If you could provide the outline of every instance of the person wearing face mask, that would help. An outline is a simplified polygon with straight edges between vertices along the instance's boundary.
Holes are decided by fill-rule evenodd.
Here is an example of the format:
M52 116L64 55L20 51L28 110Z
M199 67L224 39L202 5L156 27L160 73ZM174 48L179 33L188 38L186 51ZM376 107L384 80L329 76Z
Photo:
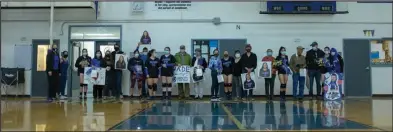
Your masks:
M222 73L225 75L223 75L224 79L224 89L226 96L227 100L231 100L232 94L232 81L234 66L234 58L230 56L229 55L228 51L224 51L224 55L222 59L221 60L223 69Z
M115 82L116 86L114 90L115 91L115 95L117 99L122 98L122 94L123 96L121 85L122 87L122 70L116 69L114 69L115 75ZM116 50L111 53L111 57L113 61L112 64L115 64L115 58L116 54L124 54L124 52L120 50L120 45L115 43L114 48Z
M302 46L298 46L297 49L297 53L292 55L289 64L290 62L290 67L293 72L292 76L293 84L293 88L292 93L293 97L296 101L297 98L300 102L303 98L303 95L305 83L305 76L302 76L300 75L302 71L306 66L306 62L305 57L306 56L302 55L304 49Z
M278 56L277 56L275 61L273 65L278 71L279 79L281 84L280 87L280 99L281 101L285 101L286 91L288 78L288 74L291 74L289 67L289 60L287 55L286 54L286 48L284 47L280 47Z
M191 63L192 59L191 56L184 50L186 50L184 45L181 45L180 48L180 52L176 53L175 55L176 61L176 65L179 66L191 66L192 62ZM179 99L184 99L184 98L188 100L190 99L189 94L190 96L190 90L189 83L177 83L178 87L179 95Z
M269 100L273 100L274 94L274 86L276 75L276 70L273 66L275 59L275 57L273 57L273 53L272 49L268 49L266 52L267 55L264 57L263 57L262 61L268 61L272 62L272 67L271 65L272 69L271 78L265 78L265 94L267 95L267 99Z
M242 60L241 58L242 71L244 71L241 73L249 73L254 72L257 66L257 57L255 53L251 52L252 47L251 46L250 44L247 44L245 48L246 52L241 56ZM251 100L254 100L252 96L253 96L253 89L250 89L248 93L245 89L243 92L246 93L244 94L249 93L250 94L246 97L251 97Z
M335 48L331 48L330 51L330 55L328 61L326 61L325 66L327 70L330 74L336 73L341 76L342 76L343 71L344 69L344 65L343 58L338 53L336 49ZM342 88L340 84L339 90L341 95L343 95L342 92Z
M143 73L145 67L144 66L143 60L140 57L139 52L140 51L136 50L134 52L134 57L130 59L129 58L128 65L128 70L129 70L131 74L130 79L131 77L130 95L131 100L133 98L134 88L135 84L137 83L138 90L139 94L139 98L141 101L142 97L142 83L145 79L144 76L145 78L144 71Z
M222 70L223 70L222 65L221 59L219 57L219 53L218 49L215 49L213 52L214 56L211 57L209 63L209 67L211 71L211 78L212 82L211 91L211 101L220 101L220 99L218 95L219 91L219 85L217 76L221 74Z
M326 70L328 70L326 66L326 63L327 65L330 57L330 48L328 47L326 47L325 46L324 51L325 54L323 58L323 62L324 66L322 67L321 68L321 80L320 82L322 86L322 88L324 87L325 75L328 71Z
M154 99L155 93L157 90L157 85L158 79L160 76L160 70L161 64L159 59L157 58L156 57L156 53L154 49L153 49L148 52L148 57L150 57L146 60L145 67L145 72L147 79L148 86L149 92L149 100L150 100Z
M78 74L80 77L80 97L78 98L82 99L82 93L84 93L84 97L85 99L87 98L86 94L87 90L87 84L84 84L84 68L86 67L90 67L91 65L91 57L89 56L88 55L87 49L83 49L82 52L82 56L78 57L77 61L76 59L75 67L79 68L78 69Z
M142 49L142 53L140 54L139 55L143 62L144 65L146 61L148 57L147 58L148 49L149 48L145 47ZM146 84L145 80L147 79L143 79L142 82L142 95L143 97L147 97L148 96L148 92L146 92ZM139 48L142 43L140 42L139 42L136 49L134 50L139 52Z
M60 69L61 69L60 58L56 44L52 44L52 49L49 49L46 58L46 70L48 78L48 85L49 83L48 92L48 101L53 101L55 98L56 100L56 94L60 87L59 83Z
M60 99L66 99L67 97L65 95L65 89L67 81L68 74L68 70L69 64L67 57L68 59L68 53L67 51L63 51L62 53L62 57L60 59L60 92L59 90Z
M102 52L99 50L97 50L95 54L95 56L92 60L92 66L94 67L101 68L105 68L106 66L105 61L102 56ZM103 86L101 85L94 85L93 88L93 97L96 99L102 99L103 93L102 95L103 91Z
M172 80L174 68L176 61L175 57L170 53L170 48L168 47L166 47L164 48L165 54L161 56L160 60L161 66L161 77L163 91L162 89L163 94L162 97L164 99L170 99L172 92Z
M201 51L199 48L195 49L195 57L192 58L192 60L193 64L192 64L195 70L197 68L202 69L203 74L204 73L206 68L207 68L207 63L204 57L201 56ZM195 97L193 98L198 99L202 99L203 97L203 89L204 88L200 87L200 84L202 83L203 79L201 81L195 82L194 83Z
M308 75L310 80L309 85L310 83L309 91L309 95L313 98L315 98L313 94L313 88L314 78L315 80L317 89L317 96L318 98L322 98L321 93L321 82L320 84L321 76L321 72L320 70L323 65L322 62L323 58L325 54L322 50L318 48L318 44L317 42L313 42L310 46L312 46L312 49L306 52L306 59Z
M242 85L243 84L241 79L242 67L240 62L241 58L241 54L239 50L236 50L235 53L234 65L233 68L234 66L233 79L233 84L237 94L237 99L235 100L239 100L240 98L244 98L243 92Z
M115 76L114 74L114 70L113 70L114 68L111 57L111 53L108 49L105 53L104 60L105 60L106 68L106 77L105 84L106 84L104 88L104 96L103 98L105 99L111 96L113 96L114 93L112 88L116 87L115 86L114 80Z

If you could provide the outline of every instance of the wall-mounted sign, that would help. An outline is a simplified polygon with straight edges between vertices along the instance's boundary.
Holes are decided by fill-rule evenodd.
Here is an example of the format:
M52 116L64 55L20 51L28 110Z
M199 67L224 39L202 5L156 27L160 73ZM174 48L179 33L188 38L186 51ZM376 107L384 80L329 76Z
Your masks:
M187 10L190 6L191 8L191 1L155 1L155 7L156 5L157 9L164 10Z

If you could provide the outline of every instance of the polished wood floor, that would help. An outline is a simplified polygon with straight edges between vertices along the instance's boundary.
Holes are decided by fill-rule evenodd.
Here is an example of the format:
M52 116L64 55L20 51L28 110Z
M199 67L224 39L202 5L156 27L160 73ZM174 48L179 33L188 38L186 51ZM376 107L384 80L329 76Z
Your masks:
M228 102L212 103L209 101L149 101L125 100L119 101L111 100L97 101L87 100L82 102L78 100L72 100L48 103L44 100L36 99L27 99L3 98L1 102L1 131L104 131L109 130L113 131L152 130L160 131L183 130L220 130L224 131L277 130L285 131L286 130L295 130L321 131L325 130L382 131L392 131L392 99L347 99L340 102L329 102L306 100L302 102L292 101L281 102L277 101L269 102L261 100L249 102Z

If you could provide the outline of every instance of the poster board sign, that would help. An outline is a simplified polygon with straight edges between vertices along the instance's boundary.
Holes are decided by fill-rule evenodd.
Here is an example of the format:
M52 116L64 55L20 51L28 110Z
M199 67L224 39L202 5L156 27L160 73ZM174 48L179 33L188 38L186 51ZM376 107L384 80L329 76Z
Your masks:
M256 78L255 72L251 72L249 75L246 73L242 73L241 76L243 88L243 90L246 90L255 89L256 86L257 88L255 80Z
M121 70L125 70L127 69L127 65L128 61L127 60L127 56L124 54L116 54L115 57L115 69Z
M374 40L370 42L371 44L371 49L370 53L371 65L383 65L390 66L393 64L392 53L393 47L392 40Z
M342 96L343 84L343 75L340 73L326 73L325 75L324 73L325 79L324 84L325 84L323 88L324 88L324 99L328 101L334 101L341 100Z
M106 68L92 67L85 67L84 76L84 84L102 85L105 85L106 73Z
M173 78L173 82L176 83L190 83L191 81L190 75L191 69L191 67L189 66L176 66L175 69Z
M261 61L263 62L259 62L258 66L257 70L258 68L257 72L258 77L267 78L271 78L272 74L272 61Z

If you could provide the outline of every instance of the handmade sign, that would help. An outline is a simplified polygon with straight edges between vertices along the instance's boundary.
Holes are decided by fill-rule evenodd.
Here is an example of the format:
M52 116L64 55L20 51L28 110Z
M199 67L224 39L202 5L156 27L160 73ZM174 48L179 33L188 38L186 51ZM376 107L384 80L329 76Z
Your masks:
M190 66L176 66L175 69L173 78L173 82L176 83L189 83L191 82L190 78L190 74L191 68Z
M342 89L343 79L342 74L334 73L327 73L325 74L324 89L324 99L328 101L330 101L341 100L342 96Z

